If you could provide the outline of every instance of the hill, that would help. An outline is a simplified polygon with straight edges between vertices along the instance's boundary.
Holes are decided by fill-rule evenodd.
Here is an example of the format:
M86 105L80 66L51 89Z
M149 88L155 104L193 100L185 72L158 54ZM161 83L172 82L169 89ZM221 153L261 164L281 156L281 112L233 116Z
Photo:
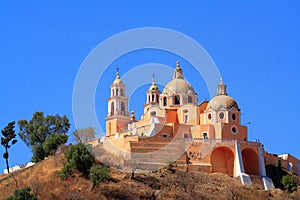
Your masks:
M253 188L249 188L244 186L236 179L220 173L216 173L210 174L195 172L170 171L166 169L162 169L154 173L141 174L143 173L136 174L134 179L130 178L131 174L111 169L111 178L107 181L102 183L95 188L91 190L91 183L89 179L77 173L69 177L65 180L61 180L57 173L63 166L65 159L63 153L59 153L27 169L2 177L0 181L0 199L6 199L17 187L22 188L26 186L30 186L39 199L71 199L73 200L86 199L152 199L215 199L219 200L226 199L273 199L277 200L288 199L300 199L300 191L288 194L278 189L270 191L265 191Z

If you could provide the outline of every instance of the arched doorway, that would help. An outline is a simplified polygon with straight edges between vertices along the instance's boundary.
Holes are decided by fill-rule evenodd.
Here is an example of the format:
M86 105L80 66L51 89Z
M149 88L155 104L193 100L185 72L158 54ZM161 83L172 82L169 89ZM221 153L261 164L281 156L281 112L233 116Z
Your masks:
M225 147L217 147L211 154L211 160L212 168L212 172L220 172L225 173L231 176L233 176L234 162L234 155L232 151L229 148Z
M259 167L258 156L256 152L254 150L247 148L242 151L242 156L244 167L245 173L248 174L259 175Z

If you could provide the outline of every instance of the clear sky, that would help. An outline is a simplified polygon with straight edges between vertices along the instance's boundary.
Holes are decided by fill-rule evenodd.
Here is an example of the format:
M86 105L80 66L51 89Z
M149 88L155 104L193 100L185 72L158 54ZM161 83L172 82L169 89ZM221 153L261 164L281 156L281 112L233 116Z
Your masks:
M46 114L54 114L67 115L71 122L70 135L75 129L72 112L72 98L73 86L77 72L86 56L101 42L113 35L126 30L141 27L161 27L176 30L189 36L203 46L217 65L228 88L228 92L238 103L242 111L242 124L250 123L248 133L250 140L259 139L265 146L265 150L274 153L290 153L300 158L299 102L300 96L299 82L300 68L300 22L300 1L252 1L248 3L244 1L211 1L207 3L196 1L129 1L72 1L23 1L17 2L1 1L0 6L0 46L1 70L0 87L1 97L0 128L3 129L11 120L30 119L35 111L42 111ZM120 66L120 73L123 74L135 66L145 63L160 63L174 67L176 60L180 60L185 77L194 87L198 94L199 102L210 97L202 79L193 76L192 66L183 59L176 55L162 51L144 50L125 55L113 62L105 72L105 77L98 86L95 98L97 116L104 130L104 118L107 111L106 99L109 95L109 85L114 79L116 66ZM31 150L20 140L10 150L9 166L28 162L31 157ZM134 109L138 118L142 114L147 86L141 86L134 94L129 106L130 110ZM5 168L4 159L0 158L0 171ZM151 82L152 74L142 75ZM1 157L5 149L0 148Z

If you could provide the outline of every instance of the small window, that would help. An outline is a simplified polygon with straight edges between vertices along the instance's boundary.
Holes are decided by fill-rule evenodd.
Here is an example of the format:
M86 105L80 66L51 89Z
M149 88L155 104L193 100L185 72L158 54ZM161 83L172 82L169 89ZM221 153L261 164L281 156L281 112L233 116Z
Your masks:
M188 96L188 103L192 103L192 97L190 96Z
M123 89L120 90L120 95L123 96Z
M116 96L120 95L119 94L119 89L117 87L116 92Z
M180 96L176 95L175 98L175 105L180 105Z
M223 120L225 116L223 112L222 112L220 114L219 112L219 117L222 121Z
M167 106L167 97L163 97L163 106Z
M186 132L184 135L184 138L188 138L188 134Z
M150 114L150 116L156 116L156 111L152 111Z
M232 126L231 129L231 130L233 134L237 134L238 132L238 128L236 126Z
M112 96L115 96L115 91L116 90L112 89Z
M212 116L210 112L208 115L208 119L211 120L212 118Z
M202 135L203 139L208 139L208 133L207 132L203 132Z
M236 118L236 114L234 112L232 115L232 118L235 122Z
M154 100L155 96L153 94L152 96L152 102L154 102Z
M163 132L162 137L166 138L170 136L166 133L164 133Z

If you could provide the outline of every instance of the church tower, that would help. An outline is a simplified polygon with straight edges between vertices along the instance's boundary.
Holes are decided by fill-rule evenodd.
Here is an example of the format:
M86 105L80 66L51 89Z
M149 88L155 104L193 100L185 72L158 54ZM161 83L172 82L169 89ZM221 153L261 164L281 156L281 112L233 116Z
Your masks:
M120 77L118 69L117 68L116 77L114 81L111 85L110 87L111 91L111 95L108 99L108 113L106 119L106 133L107 137L109 135L118 133L127 130L128 124L130 122L130 118L128 110L128 97L125 96L125 85L122 81Z
M148 108L153 106L154 105L159 105L159 98L161 93L158 87L155 82L154 76L153 74L152 84L149 88L146 93L147 97L147 100L145 105L144 106L144 114Z

